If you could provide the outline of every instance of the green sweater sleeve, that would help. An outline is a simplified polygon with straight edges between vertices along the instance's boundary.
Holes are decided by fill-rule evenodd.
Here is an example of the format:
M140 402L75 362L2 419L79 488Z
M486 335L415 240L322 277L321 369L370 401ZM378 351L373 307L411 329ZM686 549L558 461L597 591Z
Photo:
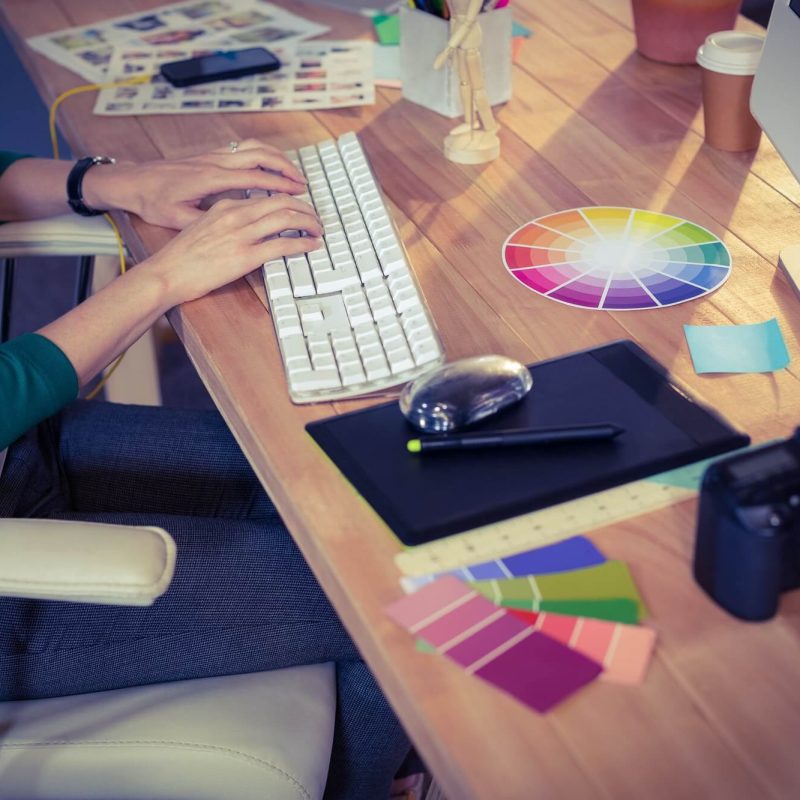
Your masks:
M9 151L0 150L0 177L4 173L6 169L18 160L31 157L26 154L21 154ZM0 225L4 224L4 222L0 220Z
M48 339L38 334L25 334L0 346L0 451L37 423L54 414L77 397L79 387L76 373L71 363L59 347Z
M10 151L6 151L0 150L0 175L12 164L16 161L25 158L32 157L26 154L21 154Z

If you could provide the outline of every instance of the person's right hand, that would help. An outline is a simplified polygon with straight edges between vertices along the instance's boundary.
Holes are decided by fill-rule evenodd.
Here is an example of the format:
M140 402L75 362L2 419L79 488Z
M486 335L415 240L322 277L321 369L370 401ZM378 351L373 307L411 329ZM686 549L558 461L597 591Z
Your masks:
M290 196L280 194L265 198L242 200L221 200L180 233L158 252L134 269L157 276L162 285L165 309L199 297L252 271L265 262L281 257L304 253L320 248L323 228L311 205ZM308 235L298 237L279 236L285 230L300 230Z
M208 197L231 191L253 189L299 195L306 189L306 179L278 148L255 139L247 139L237 144L235 151L227 146L189 158L160 160L141 163L124 162L92 168L86 174L83 185L84 197L89 207L119 209L134 213L150 224L181 230L203 215L201 206Z

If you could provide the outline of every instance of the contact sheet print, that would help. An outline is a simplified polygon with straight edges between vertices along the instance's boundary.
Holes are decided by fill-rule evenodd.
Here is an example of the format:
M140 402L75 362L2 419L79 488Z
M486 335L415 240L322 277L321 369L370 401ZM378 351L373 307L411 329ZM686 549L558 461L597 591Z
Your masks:
M191 0L154 9L145 14L136 14L113 18L90 26L75 27L27 39L28 44L38 52L77 73L90 82L109 80L109 69L117 50L136 48L141 52L170 46L202 49L213 43L213 49L235 49L247 46L265 46L271 49L278 44L285 45L325 33L329 28L295 15L264 0Z
M109 66L109 80L122 80L139 75L153 75L148 83L104 89L99 93L94 113L101 115L173 114L230 111L276 111L304 109L308 110L374 104L374 88L372 70L372 43L367 41L318 41L314 40L270 48L281 61L280 71L182 88L172 87L158 72L159 64L205 54L216 49L170 46L158 48L116 48Z

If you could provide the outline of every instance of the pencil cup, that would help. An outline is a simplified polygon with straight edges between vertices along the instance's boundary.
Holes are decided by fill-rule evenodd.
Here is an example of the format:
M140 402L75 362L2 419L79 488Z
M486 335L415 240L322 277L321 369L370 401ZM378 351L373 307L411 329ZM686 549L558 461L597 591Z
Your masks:
M449 23L431 14L400 6L400 63L403 97L409 100L452 119L463 114L457 68L452 58L441 70L434 70L433 63L436 57L446 46L450 33ZM494 105L508 101L511 96L511 40L512 22L510 9L508 7L482 13L478 17L483 36L481 52L485 84L490 103Z
M633 19L638 51L646 57L656 61L677 64L688 64L694 62L696 50L708 34L718 31L733 28L743 0L632 0Z

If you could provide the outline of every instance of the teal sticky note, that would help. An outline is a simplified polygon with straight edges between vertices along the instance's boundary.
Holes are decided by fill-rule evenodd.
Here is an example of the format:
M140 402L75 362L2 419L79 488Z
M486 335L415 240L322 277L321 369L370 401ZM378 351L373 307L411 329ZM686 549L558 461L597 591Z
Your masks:
M512 21L512 37L516 37L520 36L528 38L532 35L532 31L526 27L516 21Z
M728 457L732 453L728 452L721 456L715 456L647 477L644 480L650 483L662 484L675 487L693 490L699 490L705 470L712 463L722 458ZM749 448L741 448L732 452L741 452Z
M373 22L379 42L383 45L399 45L400 37L399 16L395 14L388 15L384 14L373 16Z
M765 322L747 325L703 326L683 325L694 367L697 373L737 373L770 372L784 368L789 364L790 358L777 320L773 318Z

